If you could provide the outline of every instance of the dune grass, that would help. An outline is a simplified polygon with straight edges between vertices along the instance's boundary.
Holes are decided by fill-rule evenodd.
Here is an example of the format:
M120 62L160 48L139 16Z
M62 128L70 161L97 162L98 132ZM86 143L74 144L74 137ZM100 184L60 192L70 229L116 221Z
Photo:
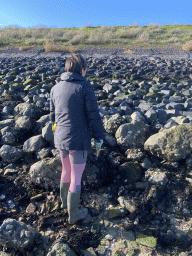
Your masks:
M67 28L51 28L43 27L31 28L7 27L0 30L0 50L6 50L10 48L17 48L21 51L23 51L35 48L41 48L46 51L57 51L76 52L82 47L111 47L124 48L126 53L132 54L129 47L178 47L186 51L192 51L192 25L165 25L161 26L152 23L147 26L130 25L126 26L112 26L108 27L104 26L93 27Z

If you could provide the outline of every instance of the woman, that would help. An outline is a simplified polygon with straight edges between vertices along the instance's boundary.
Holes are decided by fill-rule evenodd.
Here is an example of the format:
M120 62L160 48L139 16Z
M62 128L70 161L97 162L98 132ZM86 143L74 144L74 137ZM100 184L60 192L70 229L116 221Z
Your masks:
M75 54L73 53L71 57L65 61L65 73L61 73L61 81L52 88L50 94L50 118L52 123L56 122L56 128L54 134L54 143L56 148L60 149L61 160L62 164L62 171L60 185L60 195L62 203L61 208L67 208L69 217L69 223L73 224L79 220L84 219L88 213L88 208L83 208L79 209L80 196L81 190L81 180L83 172L85 168L88 150L91 150L91 136L98 140L98 144L101 137L101 146L105 136L105 132L99 112L96 98L91 84L84 78L87 70L87 64L84 58L79 54Z

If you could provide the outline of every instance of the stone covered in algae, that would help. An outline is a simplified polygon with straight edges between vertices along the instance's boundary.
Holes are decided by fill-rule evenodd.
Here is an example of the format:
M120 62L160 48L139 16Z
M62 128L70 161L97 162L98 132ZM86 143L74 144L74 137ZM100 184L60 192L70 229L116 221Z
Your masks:
M37 82L33 79L28 79L22 84L26 85L33 84L33 85Z
M141 233L138 233L136 237L136 242L139 244L153 248L155 248L157 244L157 238L156 238L152 236L147 236Z
M112 219L117 217L121 217L125 215L125 210L123 209L119 206L115 207L105 210L107 211L107 217L108 219Z

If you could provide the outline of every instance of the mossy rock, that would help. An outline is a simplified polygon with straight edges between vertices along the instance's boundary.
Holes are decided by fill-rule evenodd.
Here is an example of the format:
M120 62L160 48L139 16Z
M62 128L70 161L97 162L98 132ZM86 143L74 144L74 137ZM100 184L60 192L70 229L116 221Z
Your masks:
M105 254L107 247L102 245L100 245L96 248L96 252L100 255L105 255Z
M23 84L21 83L15 83L11 85L10 88L12 91L13 91L23 88Z
M126 95L128 99L135 99L135 95L133 94L126 94L125 97Z
M124 76L128 81L130 79L131 75L132 74L128 72L124 74Z
M133 241L127 241L128 248L131 249L138 250L139 248L139 244L138 246L137 242Z
M72 256L76 256L75 252L73 251L72 250L68 245L69 244L66 244L62 242L58 241L60 242L55 243L53 247L52 246L50 254L53 255L59 255Z
M180 125L176 126L178 127L174 127L174 128L167 131L167 136L168 134L171 138L172 139L178 137L179 137L184 134L184 131L186 134L186 130L189 126L191 129L191 125L189 124L190 125L186 124L182 124Z
M92 81L96 82L98 80L96 78L92 77L88 77L87 79L88 81Z
M36 82L34 79L29 79L27 80L22 84L27 85L31 84L34 85Z
M161 77L153 77L153 80L157 82L157 83L161 83L165 80Z
M158 95L154 92L151 92L146 95L147 96L153 98L154 98Z
M156 238L152 236L147 236L141 233L137 233L136 240L137 243L148 247L155 248L157 244L157 238Z
M121 240L119 241L115 244L115 247L118 249L123 249L127 247L127 245L126 240Z
M119 169L122 174L124 178L128 180L130 184L135 183L133 182L139 181L142 177L142 171L140 165L137 161L129 161L131 162L126 162L122 164L119 168Z
M36 85L28 90L32 91L30 90L35 90L40 89L41 86L40 85Z
M46 80L46 74L44 73L42 73L41 77L43 82L44 81Z
M155 99L157 98L158 94L155 92L149 92L151 93L147 93L145 97L145 100L149 100L150 98Z
M182 159L185 159L191 153L192 133L192 124L190 123L184 123L184 124L171 127L149 137L145 142L144 146L145 150L149 151L154 155L158 155L159 158L165 159L169 161L178 161Z
M115 79L122 78L122 74L118 72L117 73L113 73L112 78L117 78Z
M157 92L157 96L160 97L158 96L162 97L165 95L161 92Z
M125 255L128 256L134 256L136 252L134 251L136 250L131 250Z
M151 89L155 92L156 90L156 93L159 89L155 87Z
M137 80L138 76L138 75L134 73L134 74L131 75L130 80L130 81Z
M143 89L138 89L136 92L137 95L139 95L143 96L147 94L147 91Z
M111 255L114 256L121 256L122 255L122 251L119 249L118 249Z
M29 90L29 89L33 87L34 86L30 84L28 85L22 90L27 91Z
M115 98L119 99L126 99L128 97L123 93L121 94Z
M116 207L114 207L106 210L107 214L107 218L110 219L112 219L118 217L123 217L125 215L125 211L122 207L118 206Z

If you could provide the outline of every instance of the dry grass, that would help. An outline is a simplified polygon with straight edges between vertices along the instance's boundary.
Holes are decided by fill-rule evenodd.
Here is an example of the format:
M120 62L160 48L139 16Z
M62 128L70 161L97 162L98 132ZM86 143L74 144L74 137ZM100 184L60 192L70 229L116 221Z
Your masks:
M93 45L97 44L95 45L100 44L106 44L111 42L111 39L110 38L106 33L105 36L100 34L97 34L97 35L93 33L91 33L89 37L85 43L86 44L95 44Z
M127 27L127 28L117 30L115 33L115 37L118 38L125 38L132 39L136 39L137 36L142 32L142 28L138 27L135 27L131 28Z
M115 26L107 27L105 26L77 28L50 28L46 27L30 28L26 28L10 27L0 30L0 44L1 50L7 50L3 47L15 47L22 51L28 50L29 46L33 48L37 46L44 48L47 52L55 51L74 52L80 50L74 46L84 47L88 45L92 45L112 47L117 46L121 47L122 44L129 48L129 47L138 43L141 46L151 45L151 47L164 46L175 46L179 45L184 50L191 51L192 33L192 25L166 25L162 26L151 23L147 26L130 25L126 26Z
M62 51L67 52L74 52L79 51L79 48L78 47L70 46L59 46L52 44L54 43L47 42L43 45L46 52L55 52L60 51L64 52Z
M57 46L49 42L45 42L47 43L43 44L43 46L46 52L52 52L53 51L54 52L59 51L63 51L63 48L59 46Z
M158 23L153 24L155 23L150 23L149 22L148 27L159 27Z
M0 51L7 51L8 49L8 47L0 47Z
M111 39L113 38L114 32L113 34L114 28L106 27L107 26L102 26L98 28L93 32L90 32L89 37L86 39L85 44L91 44L95 45L102 44L106 44L111 43Z
M66 46L65 49L67 52L76 52L80 50L78 47L70 46Z
M142 42L149 42L149 33L148 32L144 32L140 34L139 34L136 40L139 42L139 41Z
M79 43L86 38L86 37L85 33L80 31L79 33L75 35L72 39L68 41L68 44L78 44Z
M31 47L29 46L20 46L18 49L21 51L25 51L29 49L31 49Z
M186 51L192 51L192 41L188 41L190 42L186 42L186 43L182 45L182 49Z
M122 53L127 54L131 54L136 53L132 51L128 49L129 50L126 50Z

